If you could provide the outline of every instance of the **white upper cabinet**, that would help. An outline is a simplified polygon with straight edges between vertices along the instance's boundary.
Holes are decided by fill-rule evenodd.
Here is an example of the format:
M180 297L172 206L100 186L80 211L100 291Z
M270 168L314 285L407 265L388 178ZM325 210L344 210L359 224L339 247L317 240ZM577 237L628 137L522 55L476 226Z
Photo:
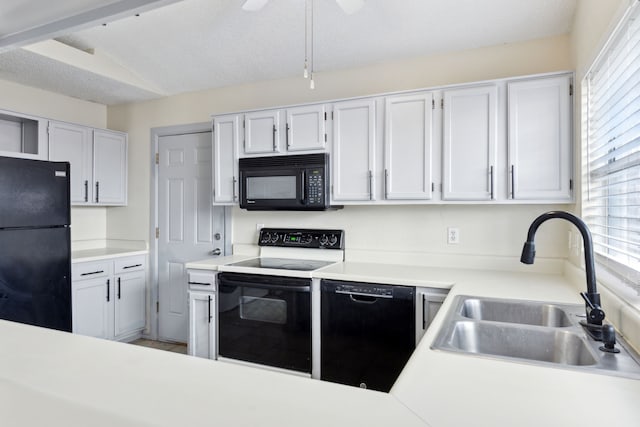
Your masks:
M375 121L376 117L375 100L371 99L358 100L333 103L333 135L332 170L332 200L337 202L360 201L369 201L374 199L374 180L376 132Z
M508 125L509 181L510 198L518 200L565 201L572 201L572 166L571 162L572 146L572 131L571 76L565 75L512 81L508 82Z
M430 200L432 196L432 160L433 120L432 116L433 106L433 94L428 92L418 94L386 97L385 106L384 193L385 199L392 200Z
M326 133L326 109L324 104L288 108L286 111L286 146L288 152L319 150L325 150L327 136Z
M125 205L127 202L127 135L123 133L103 130L93 130L93 154L94 161L93 165L94 187L93 199L95 203L113 205Z
M243 151L244 155L263 154L271 154L280 152L281 148L280 135L281 110L267 110L261 111L246 113L244 117L244 136Z
M127 205L127 134L113 131L94 129L74 124L51 121L49 125L49 161L69 161L71 169L71 205Z
M70 192L71 204L77 205L93 203L93 145L91 139L91 129L86 127L67 123L55 122L50 122L49 127L49 160L54 161L68 161L70 164Z
M498 92L495 85L478 87L446 90L443 97L443 199L467 201L478 200L491 200L495 199L497 134Z
M217 116L213 118L213 187L214 191L213 204L218 204L223 205L234 204L238 202L238 160L237 149L239 142L239 131L240 115L227 115Z
M47 128L48 120L42 118L25 115L8 111L0 110L0 156L44 160L48 160L48 149Z

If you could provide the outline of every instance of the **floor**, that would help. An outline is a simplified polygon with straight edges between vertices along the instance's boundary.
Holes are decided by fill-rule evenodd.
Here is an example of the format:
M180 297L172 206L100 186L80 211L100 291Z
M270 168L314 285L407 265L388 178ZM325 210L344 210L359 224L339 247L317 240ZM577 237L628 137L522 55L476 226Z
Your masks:
M157 341L141 338L130 343L132 344L161 350L174 352L176 353L187 354L187 344L172 343Z

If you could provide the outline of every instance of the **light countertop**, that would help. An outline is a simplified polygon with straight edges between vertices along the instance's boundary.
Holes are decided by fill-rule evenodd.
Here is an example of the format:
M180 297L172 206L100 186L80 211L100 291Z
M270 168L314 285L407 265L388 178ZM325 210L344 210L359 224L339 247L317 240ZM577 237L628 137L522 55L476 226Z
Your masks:
M366 390L227 363L202 359L0 321L0 418L12 426L50 425L85 426L90 418L91 425L148 426L188 425L281 426L344 426L361 425L384 426L527 426L554 425L573 426L614 424L618 426L637 426L640 419L640 380L587 373L432 350L430 346L440 327L454 295L460 294L574 303L581 303L578 291L562 275L433 268L346 262L321 269L314 276L341 280L368 281L451 288L449 296L389 394ZM217 265L247 258L222 257L188 264L187 268L217 269Z
M86 249L82 250L72 251L72 263L95 261L127 256L144 255L148 254L148 250L137 250L126 248L103 247L103 248Z

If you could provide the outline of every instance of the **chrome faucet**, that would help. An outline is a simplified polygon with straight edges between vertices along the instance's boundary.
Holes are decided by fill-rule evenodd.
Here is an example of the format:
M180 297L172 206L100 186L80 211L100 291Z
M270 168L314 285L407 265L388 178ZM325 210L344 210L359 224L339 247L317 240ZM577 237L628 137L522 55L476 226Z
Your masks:
M562 211L552 211L543 214L536 218L532 223L529 228L526 241L523 247L521 258L521 262L525 264L533 264L535 256L535 245L534 240L536 232L541 224L550 219L559 218L569 221L577 227L582 236L584 248L585 264L587 288L587 292L581 292L580 294L585 301L586 323L581 322L589 334L596 340L602 341L604 334L604 339L607 343L607 350L611 345L611 339L615 344L615 338L611 338L611 326L602 324L606 315L600 305L600 296L598 292L597 293L592 237L590 232L587 226L582 219L570 213Z

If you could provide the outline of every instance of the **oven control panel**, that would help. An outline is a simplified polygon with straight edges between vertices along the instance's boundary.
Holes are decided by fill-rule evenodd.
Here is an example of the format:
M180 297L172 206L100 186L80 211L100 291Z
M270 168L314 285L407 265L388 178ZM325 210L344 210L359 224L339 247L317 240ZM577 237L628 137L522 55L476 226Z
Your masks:
M258 242L260 246L293 247L300 248L344 249L344 231L331 229L297 229L275 228L261 228Z

